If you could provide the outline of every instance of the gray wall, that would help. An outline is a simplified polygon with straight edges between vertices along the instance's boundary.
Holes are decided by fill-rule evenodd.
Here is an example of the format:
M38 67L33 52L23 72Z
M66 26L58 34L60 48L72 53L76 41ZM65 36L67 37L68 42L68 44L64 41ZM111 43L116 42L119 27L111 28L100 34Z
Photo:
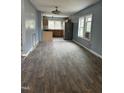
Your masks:
M87 9L84 9L77 13L71 16L70 15L70 19L72 19L73 24L74 22L73 33L73 39L86 47L92 50L100 55L102 55L102 3L101 1L91 6L86 8ZM89 41L86 40L78 37L78 23L79 17L80 17L87 14L91 14L92 12L93 16L93 20L92 18L93 23L92 23L91 40Z
M22 23L21 24L22 30L21 28L22 34L21 32L22 36L22 54L25 54L29 52L29 50L33 49L41 39L41 34L40 36L41 32L41 22L40 24L41 20L41 12L36 10L34 6L33 6L29 0L21 0L21 9L22 7L21 12L22 12L21 15L22 18L21 19Z

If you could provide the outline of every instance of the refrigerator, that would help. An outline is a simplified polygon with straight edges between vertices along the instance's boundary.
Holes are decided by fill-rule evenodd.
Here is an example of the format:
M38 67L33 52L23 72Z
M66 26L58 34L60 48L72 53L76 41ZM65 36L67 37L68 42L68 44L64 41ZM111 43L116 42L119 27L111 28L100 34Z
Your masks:
M72 40L73 36L73 22L72 24L71 20L69 20L65 22L65 26L64 35L64 39L67 40Z

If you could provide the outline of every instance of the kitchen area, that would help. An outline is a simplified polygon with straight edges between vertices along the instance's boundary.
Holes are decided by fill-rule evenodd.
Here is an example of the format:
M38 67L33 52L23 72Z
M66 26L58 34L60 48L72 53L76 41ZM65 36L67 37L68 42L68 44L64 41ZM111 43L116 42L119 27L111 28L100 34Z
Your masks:
M69 19L67 18L59 18L51 17L43 16L43 41L53 41L54 38L62 38L66 40L71 40L72 38L72 23L71 26L69 26L70 22L69 24Z
M60 19L56 18L55 18L44 16L43 17L43 41L52 41L54 37L55 38L58 38L56 37L62 38L64 35L64 19L60 18L62 19L58 18Z

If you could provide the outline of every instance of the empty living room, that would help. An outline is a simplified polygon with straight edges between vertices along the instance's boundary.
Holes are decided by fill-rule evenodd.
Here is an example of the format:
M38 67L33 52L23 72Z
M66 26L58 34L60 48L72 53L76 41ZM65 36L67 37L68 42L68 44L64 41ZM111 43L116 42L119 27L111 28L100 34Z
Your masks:
M21 0L21 18L22 16L21 23L21 56L22 60L21 65L21 93L102 93L102 1L100 0Z
M0 30L1 30L0 37L0 93L124 93L123 85L124 83L124 42L124 25L124 11L123 13L124 5L124 0L1 0L0 11L1 9L0 22L1 23Z

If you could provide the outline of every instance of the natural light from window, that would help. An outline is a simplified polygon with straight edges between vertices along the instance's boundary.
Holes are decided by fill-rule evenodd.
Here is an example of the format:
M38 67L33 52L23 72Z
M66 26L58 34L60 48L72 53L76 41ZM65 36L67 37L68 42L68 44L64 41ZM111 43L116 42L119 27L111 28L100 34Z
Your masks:
M63 29L63 25L62 21L54 20L48 20L48 29Z
M78 31L78 37L84 38L85 39L90 40L91 36L91 30L92 18L92 14L88 15L87 15L79 18L79 22Z

